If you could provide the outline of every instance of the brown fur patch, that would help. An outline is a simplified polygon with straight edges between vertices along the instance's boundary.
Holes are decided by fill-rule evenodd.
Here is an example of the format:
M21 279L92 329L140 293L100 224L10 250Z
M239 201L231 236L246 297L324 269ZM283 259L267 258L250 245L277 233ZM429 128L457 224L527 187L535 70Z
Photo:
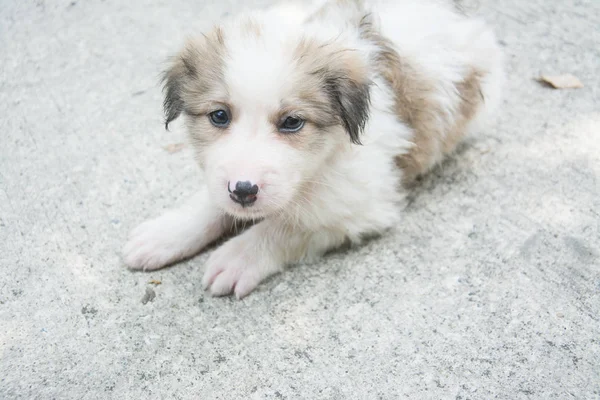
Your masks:
M475 115L483 100L480 90L480 73L472 71L465 79L455 84L460 97L458 109L452 120L445 123L441 126L435 126L439 124L434 117L420 112L412 113L417 115L416 119L412 118L411 125L415 131L413 141L415 145L408 153L397 157L397 164L404 170L404 185L410 185L418 177L428 172L433 166L442 161L444 156L454 151L458 143L462 140L466 133L468 123ZM405 107L409 104L405 103L399 107Z
M306 123L301 132L280 135L282 139L299 149L314 150L322 144L323 138L327 135L346 131L356 144L367 118L369 99L369 84L366 64L356 57L356 53L350 49L340 48L335 41L326 44L306 39L297 44L293 54L295 62L294 75L288 83L290 90L282 101L280 109L269 117L271 122L276 127L289 115L305 119Z
M479 108L484 103L484 98L481 89L481 82L484 74L476 70L471 70L467 76L461 81L454 84L460 96L460 101L457 115L453 127L449 130L444 142L444 154L453 151L460 140L466 133L467 125L475 116Z
M375 65L379 73L393 90L395 97L395 113L414 130L413 141L414 145L407 154L399 155L396 160L398 166L404 170L404 185L409 185L418 177L426 173L435 165L441 161L444 155L454 150L459 141L464 136L467 123L472 119L483 100L480 89L482 74L477 71L472 71L461 81L454 84L461 100L455 115L448 115L435 100L436 88L435 83L422 74L411 61L399 55L390 41L379 34L374 28L369 15L365 15L361 21L360 27L363 37L373 42L379 49Z
M371 83L368 78L367 65L354 50L341 47L334 41L323 44L308 39L300 42L295 50L294 57L296 61L297 81L293 84L294 89L292 101L295 106L300 105L310 118L312 123L319 127L326 127L338 124L342 125L354 143L360 143L359 137L367 121L370 101L370 87Z
M165 97L163 102L165 114L166 126L183 112L189 115L198 115L206 112L212 102L221 100L225 101L223 93L218 92L223 89L223 60L225 49L223 31L219 28L215 28L212 32L197 39L189 40L182 51L175 57L170 68L164 73L163 80Z

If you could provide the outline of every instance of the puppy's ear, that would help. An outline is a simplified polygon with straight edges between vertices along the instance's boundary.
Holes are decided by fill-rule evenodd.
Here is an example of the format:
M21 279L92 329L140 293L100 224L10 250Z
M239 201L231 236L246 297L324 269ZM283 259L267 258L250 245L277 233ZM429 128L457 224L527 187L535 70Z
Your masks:
M186 111L186 102L198 100L215 85L222 81L222 57L224 50L224 42L222 30L217 27L211 32L196 39L189 40L182 51L174 58L170 67L163 74L162 78L164 98L163 105L165 117L165 126L167 130L169 123L176 119L181 113Z
M334 41L323 44L308 41L302 43L299 47L299 59L303 62L308 63L311 74L319 80L321 89L327 100L329 112L333 113L345 129L353 143L361 144L360 137L368 120L370 109L370 97L371 81L367 62L359 52L339 45Z
M343 70L331 71L325 79L325 89L335 112L339 117L346 131L349 135L351 140L354 144L361 144L360 137L368 120L370 104L370 81L361 76L355 76L345 68Z
M190 69L190 61L185 50L176 57L169 69L164 72L162 80L164 97L163 104L165 119L165 129L168 129L169 123L176 119L184 110L184 106L183 93L186 82L192 74L193 69Z

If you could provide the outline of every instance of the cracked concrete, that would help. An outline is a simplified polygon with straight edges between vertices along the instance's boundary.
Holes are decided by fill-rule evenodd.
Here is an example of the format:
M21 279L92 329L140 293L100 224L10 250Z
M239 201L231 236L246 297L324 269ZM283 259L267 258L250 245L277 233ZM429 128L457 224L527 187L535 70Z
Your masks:
M484 16L496 29L508 54L508 79L505 104L496 127L467 142L453 158L429 177L413 193L401 227L361 248L332 254L318 264L296 267L269 280L244 301L207 298L199 285L206 253L175 267L148 274L130 272L123 267L119 253L130 227L191 195L199 177L188 148L173 153L162 148L185 140L181 126L167 133L161 125L159 75L167 56L176 51L187 34L200 31L221 15L258 1L27 1L6 0L0 8L0 101L2 134L0 152L0 399L204 398L209 399L341 399L436 398L467 399L591 399L600 397L600 74L600 3L592 0L516 0L464 2L466 8ZM576 74L586 86L580 90L557 91L542 86L533 79L540 73ZM155 292L155 300L141 303L148 287Z

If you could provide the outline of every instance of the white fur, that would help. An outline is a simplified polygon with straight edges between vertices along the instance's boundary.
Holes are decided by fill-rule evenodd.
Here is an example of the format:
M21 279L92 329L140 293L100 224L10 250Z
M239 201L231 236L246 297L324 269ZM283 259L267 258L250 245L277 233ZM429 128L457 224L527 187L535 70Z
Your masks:
M124 249L124 256L126 264L134 268L148 271L160 268L180 260L194 255L206 246L226 233L228 226L228 222L209 199L208 191L202 190L180 207L169 211L155 219L149 220L140 225L131 232L127 243Z
M286 95L285 78L294 74L284 50L304 35L329 40L334 37L360 52L368 64L371 50L346 24L348 16L343 13L325 25L316 23L306 26L301 23L315 9L288 4L252 16L261 23L262 34L267 40L253 44L243 35L228 39L229 52L225 73L232 102L239 113L229 135L201 152L202 163L206 176L207 188L182 207L141 225L133 231L124 251L125 264L136 269L155 269L193 255L225 233L233 218L260 220L255 225L225 243L210 255L202 284L214 295L225 295L233 292L238 297L244 297L268 276L281 270L287 265L315 258L347 241L358 244L365 235L380 233L400 222L401 212L398 203L405 195L399 185L401 172L394 163L394 157L407 152L411 145L412 130L392 113L393 97L382 80L373 74L372 104L368 123L362 138L362 146L352 145L342 128L329 132L319 152L301 152L283 141L275 139L267 121L269 113L278 108L280 99ZM401 0L373 4L373 11L379 18L382 33L395 43L401 56L410 57L439 87L438 97L447 114L439 123L449 123L458 104L458 95L452 85L472 66L490 72L483 89L487 107L495 108L502 83L501 60L492 35L480 21L466 18L435 2ZM231 201L225 184L239 180L257 182L261 188L256 205L244 208ZM229 25L240 23L235 18Z

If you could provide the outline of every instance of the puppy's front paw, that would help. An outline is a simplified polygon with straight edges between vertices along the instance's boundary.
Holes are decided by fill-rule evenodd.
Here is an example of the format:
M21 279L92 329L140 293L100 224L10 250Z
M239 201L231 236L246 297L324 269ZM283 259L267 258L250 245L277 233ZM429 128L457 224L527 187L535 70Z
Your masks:
M213 296L229 295L233 292L239 300L254 290L260 282L280 269L278 263L268 254L259 254L261 248L252 244L252 235L248 232L228 241L214 252L209 258L206 265L206 270L202 282L205 290L209 290Z
M202 218L197 215L175 211L170 211L158 218L144 222L132 231L123 252L125 262L131 269L152 270L160 268L195 254L222 233L221 225L218 220L208 223Z
M180 245L176 241L178 236L173 231L175 217L165 215L158 218L146 221L131 231L128 241L123 250L123 257L126 265L132 269L149 270L154 270L167 265L179 259L181 255Z

